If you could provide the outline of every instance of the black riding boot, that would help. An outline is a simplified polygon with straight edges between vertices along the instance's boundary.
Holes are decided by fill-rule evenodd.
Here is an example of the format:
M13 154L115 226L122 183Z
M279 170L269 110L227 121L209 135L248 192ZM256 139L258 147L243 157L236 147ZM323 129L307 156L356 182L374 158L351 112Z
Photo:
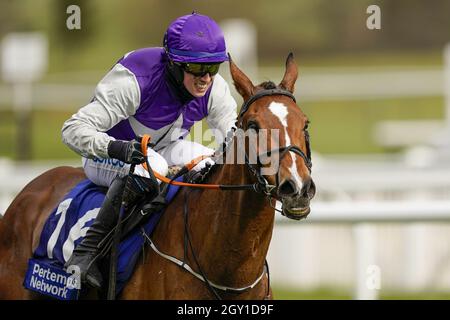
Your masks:
M105 199L96 219L87 232L85 237L75 249L70 259L65 265L66 268L73 264L80 268L81 282L86 283L93 287L100 288L103 282L102 275L98 267L96 259L100 249L99 244L110 231L116 226L118 219L122 201L126 202L128 208L144 197L150 197L153 199L158 193L159 186L156 180L134 175L130 175L123 178L116 178L112 183L106 195Z
M126 178L118 178L114 179L107 193L101 208L94 222L88 230L85 237L75 248L71 257L65 265L66 268L72 265L78 266L80 270L81 282L86 283L93 287L100 288L102 284L102 276L100 271L96 262L96 258L99 252L99 243L113 228L117 224L122 197Z

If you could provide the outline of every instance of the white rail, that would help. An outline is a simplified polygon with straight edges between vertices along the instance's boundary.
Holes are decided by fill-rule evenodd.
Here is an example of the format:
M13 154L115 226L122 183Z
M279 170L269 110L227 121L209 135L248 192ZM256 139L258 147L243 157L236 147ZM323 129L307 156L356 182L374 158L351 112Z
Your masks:
M450 201L421 201L409 201L348 202L315 203L311 205L311 213L304 221L297 221L289 220L279 215L276 216L276 225L286 225L298 227L313 224L351 224L353 229L353 242L355 255L356 277L354 292L354 298L360 300L370 300L378 298L380 286L375 284L380 282L379 268L376 259L375 223L400 223L409 224L417 222L450 223Z
M305 220L299 223L330 224L342 223L347 224L372 223L402 223L425 222L450 222L450 201L428 201L420 200L418 201L389 201L367 202L316 202L311 205L311 213ZM276 216L277 223L283 223L296 224L296 221L288 220L280 216Z

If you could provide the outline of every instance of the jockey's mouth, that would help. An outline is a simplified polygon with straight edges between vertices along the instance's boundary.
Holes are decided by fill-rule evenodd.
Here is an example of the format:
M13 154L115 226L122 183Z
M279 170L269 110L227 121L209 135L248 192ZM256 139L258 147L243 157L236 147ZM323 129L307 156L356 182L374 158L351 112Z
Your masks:
M208 88L211 83L211 81L209 82L207 82L203 80L200 79L202 78L197 78L199 79L195 79L194 84L194 86L197 91L202 93L207 91Z

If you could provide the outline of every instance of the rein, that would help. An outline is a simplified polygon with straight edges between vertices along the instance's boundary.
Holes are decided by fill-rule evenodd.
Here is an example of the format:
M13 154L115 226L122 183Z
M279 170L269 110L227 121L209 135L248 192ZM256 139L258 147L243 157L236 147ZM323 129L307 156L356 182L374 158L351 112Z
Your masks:
M205 189L222 190L260 190L256 184L232 185L206 184L187 183L183 182L175 181L164 176L152 170L147 163L143 163L144 168L148 171L152 171L155 177L161 181L165 183L177 186L181 186L185 187ZM201 161L211 156L204 155L191 160L188 164L184 165L183 169L186 173L194 167ZM148 135L143 135L141 142L141 150L146 157L147 155L147 147L150 142L151 137Z

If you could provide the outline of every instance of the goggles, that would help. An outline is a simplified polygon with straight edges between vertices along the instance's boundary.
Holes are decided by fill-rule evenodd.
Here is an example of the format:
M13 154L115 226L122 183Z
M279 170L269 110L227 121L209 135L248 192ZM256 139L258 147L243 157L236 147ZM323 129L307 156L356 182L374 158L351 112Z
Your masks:
M181 68L188 73L189 73L197 77L202 77L207 74L209 73L210 76L215 76L218 72L220 67L220 63L211 64L197 63L180 63Z

